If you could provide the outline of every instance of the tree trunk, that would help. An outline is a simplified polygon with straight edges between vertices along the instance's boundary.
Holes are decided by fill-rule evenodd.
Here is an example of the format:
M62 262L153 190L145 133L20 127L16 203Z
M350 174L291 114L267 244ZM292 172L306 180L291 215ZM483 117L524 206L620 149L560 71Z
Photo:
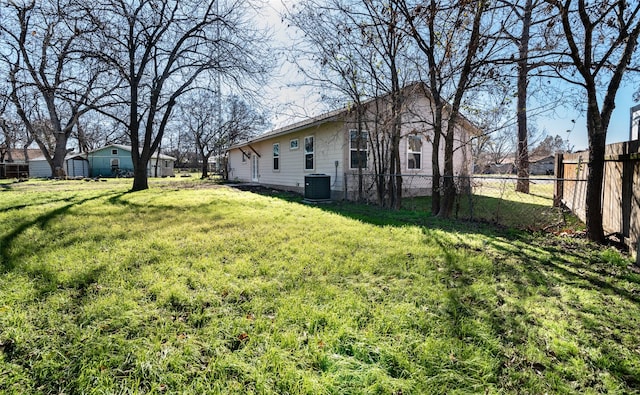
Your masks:
M134 162L134 174L133 185L131 191L133 192L138 191L145 190L149 188L148 183L147 171L146 166L139 166L141 165L136 166Z
M65 166L65 159L67 151L67 141L68 139L65 133L56 133L56 144L54 153L51 159L50 164L52 172L52 176L58 178L62 178L66 177Z
M586 198L586 209L585 213L586 219L587 235L590 240L600 243L605 241L603 228L602 213L602 197L604 169L604 163L606 140L606 134L604 130L594 90L588 94L587 125L589 140L589 156Z
M532 0L526 0L522 22L523 26L520 41L519 52L517 86L517 117L518 139L516 163L518 169L517 173L518 179L516 187L516 191L524 193L529 193L529 165L528 142L527 111L528 75L528 58L531 20L532 16Z
M208 170L208 163L209 157L203 155L202 158L202 165L201 169L202 171L201 178L204 179L209 177Z
M436 121L434 125L434 135L432 143L432 190L431 211L433 215L437 215L440 210L441 202L441 187L440 189L441 177L439 155L442 125L441 120L441 109L436 106L438 112L436 114Z
M131 144L136 146L133 148L131 153L133 166L133 184L131 190L132 192L144 190L149 189L148 182L147 166L150 159L150 153L145 153L145 150L139 151L139 145L134 140Z
M454 138L455 128L448 125L445 137L445 157L443 179L443 183L442 200L439 211L437 215L438 217L447 218L451 215L454 205L456 197L456 189L454 176L453 159ZM449 119L449 123L456 124L455 116Z

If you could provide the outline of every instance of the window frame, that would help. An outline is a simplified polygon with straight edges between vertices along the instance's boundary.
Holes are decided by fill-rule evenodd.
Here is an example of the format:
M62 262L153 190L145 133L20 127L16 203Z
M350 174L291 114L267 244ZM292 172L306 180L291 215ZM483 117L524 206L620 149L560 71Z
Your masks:
M356 147L352 147L352 142L354 141L351 137L353 132L358 133L358 129L349 129L349 170L355 170L359 168L359 166L353 167L353 160L352 156L354 152L364 152L366 157L365 164L360 168L367 169L368 167L369 139L369 134L368 130L361 130L360 133L366 136L365 143L365 149L360 148Z
M280 171L279 163L280 155L280 144L278 141L277 143L273 143L272 148L273 161L272 162L272 169L275 173Z
M315 135L304 136L304 145L303 166L305 171L313 171L315 168ZM311 151L307 151L307 142L310 138L311 144ZM307 167L308 161L309 155L311 159L311 167Z
M111 155L116 155L117 157L118 153L118 149L117 148L113 148L111 151Z
M407 136L407 170L417 171L422 170L422 151L423 143L422 139L420 135L413 134ZM411 139L416 139L420 142L419 151L412 150L411 143ZM411 167L412 159L415 167ZM416 154L418 156L416 159Z
M299 139L297 138L290 140L290 145L289 149L292 150L298 150L299 148Z

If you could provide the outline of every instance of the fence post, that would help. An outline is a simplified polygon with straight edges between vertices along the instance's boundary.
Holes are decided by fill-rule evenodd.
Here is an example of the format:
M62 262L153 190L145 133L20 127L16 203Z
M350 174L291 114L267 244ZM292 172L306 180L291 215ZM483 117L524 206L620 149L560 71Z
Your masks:
M344 175L344 179L343 186L344 198L342 199L349 201L348 194L348 189L347 185L348 181L347 177L347 173L345 171Z
M563 154L558 152L555 156L554 172L555 176L554 190L553 207L560 207L562 204L563 195L564 191L564 181L563 183L564 175L564 171Z

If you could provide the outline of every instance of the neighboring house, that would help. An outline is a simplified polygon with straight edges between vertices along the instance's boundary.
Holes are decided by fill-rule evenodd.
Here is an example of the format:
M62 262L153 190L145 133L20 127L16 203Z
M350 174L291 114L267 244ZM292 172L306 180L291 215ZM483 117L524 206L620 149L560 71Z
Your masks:
M507 174L511 175L516 173L516 168L515 164L513 160L506 159L501 163L488 163L483 166L479 168L475 169L475 173L486 174L498 174L503 175Z
M24 178L29 177L29 168L28 163L32 160L42 155L41 149L12 149L8 150L4 149L0 149L0 178Z
M554 175L555 155L549 155L547 156L537 157L533 157L529 158L529 175Z
M83 153L70 153L65 157L64 168L66 176L71 178L80 177L89 177L89 164L87 160L87 154ZM29 170L29 177L34 178L48 178L52 177L52 170L44 155L30 160L28 164Z
M529 175L533 176L540 175L553 175L555 163L555 155L534 155L529 157ZM484 174L490 174L513 175L517 173L517 167L515 163L515 155L508 155L500 164L490 163L479 169L475 171Z
M13 149L3 152L0 156L0 163L27 164L29 161L42 156L42 151L39 149L29 148L25 150L23 149ZM11 160L8 159L11 158Z
M303 193L305 188L305 176L322 173L330 177L330 194L332 199L341 199L352 194L357 187L355 180L359 170L359 158L364 158L362 173L374 174L373 157L370 144L364 144L364 149L358 150L357 140L371 142L376 132L389 127L371 120L381 119L381 115L373 112L375 108L390 108L388 96L366 102L365 126L362 135L358 136L354 109L343 109L331 112L266 133L244 143L233 146L228 151L229 180L258 183L262 185ZM400 150L401 172L403 176L422 176L421 182L406 183L407 188L417 187L404 195L431 194L432 162L431 164L433 131L428 125L432 117L429 100L421 84L414 84L404 89ZM456 175L469 175L471 171L471 147L468 143L471 136L479 132L478 128L461 116L455 135L454 160L454 171ZM444 139L440 145L440 168L444 169Z
M131 156L132 147L118 144L112 144L87 153L87 158L89 165L91 177L130 176L133 172L133 164ZM147 175L150 177L174 177L174 164L176 159L167 155L154 153L147 166Z

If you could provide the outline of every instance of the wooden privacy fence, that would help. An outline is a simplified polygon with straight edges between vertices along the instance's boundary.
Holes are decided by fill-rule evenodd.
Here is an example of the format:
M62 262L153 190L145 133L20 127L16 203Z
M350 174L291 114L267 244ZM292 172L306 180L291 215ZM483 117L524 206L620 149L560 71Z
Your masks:
M640 264L640 196L640 140L621 143L611 144L606 147L604 176L603 178L602 211L603 227L606 234L615 235L628 246L631 253L636 256L636 262ZM556 182L554 192L554 204L559 205L564 205L582 220L586 222L585 209L589 151L576 152L578 153L556 155Z

